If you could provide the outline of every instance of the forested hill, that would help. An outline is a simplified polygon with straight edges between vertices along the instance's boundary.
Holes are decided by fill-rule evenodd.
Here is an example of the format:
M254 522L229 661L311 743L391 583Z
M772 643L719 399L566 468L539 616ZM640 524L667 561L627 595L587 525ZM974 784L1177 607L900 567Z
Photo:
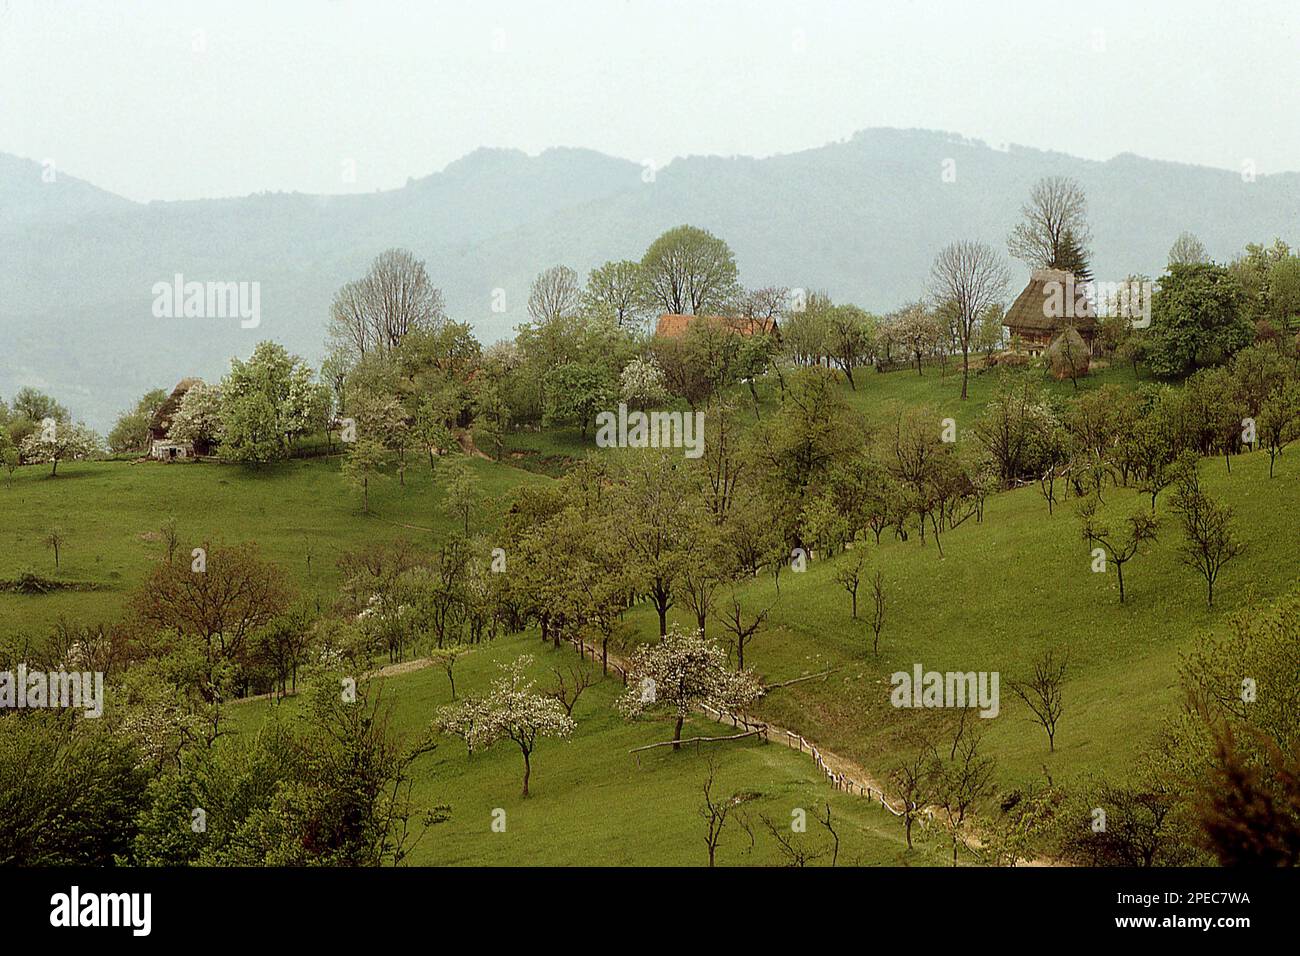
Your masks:
M479 150L398 190L355 195L258 194L240 198L158 203L134 203L54 170L53 181L43 164L0 154L0 396L30 384L57 394L77 416L102 429L149 386L171 386L184 375L217 377L232 355L246 356L260 338L274 338L313 361L319 358L328 304L339 284L361 275L378 251L404 245L425 261L453 316L472 323L485 344L506 335L524 318L529 281L542 269L561 262L582 272L607 258L637 258L664 229L689 221L724 238L735 251L743 283L814 287L872 310L886 310L922 294L935 251L956 238L983 239L1001 248L1033 181L1045 175L1072 175L1089 195L1096 275L1100 280L1161 271L1170 242L1184 228L1197 233L1213 257L1227 260L1249 241L1300 240L1300 173L1260 177L1121 155L1103 163L1018 147L1000 148L936 131L874 129L825 147L769 158L691 157L654 169L586 150L553 149L533 158L513 150ZM180 273L188 280L260 282L262 318L258 329L241 329L238 320L154 318L151 287Z

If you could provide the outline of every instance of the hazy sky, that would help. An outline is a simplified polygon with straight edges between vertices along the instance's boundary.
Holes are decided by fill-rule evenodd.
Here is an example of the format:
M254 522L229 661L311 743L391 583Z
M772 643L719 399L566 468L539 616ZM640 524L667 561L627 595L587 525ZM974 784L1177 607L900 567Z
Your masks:
M0 150L32 158L136 200L225 196L264 190L339 192L387 188L432 172L478 146L585 146L640 162L697 153L765 155L817 146L871 126L923 127L1105 159L1121 152L1236 169L1249 159L1261 173L1300 169L1300 3L1296 0L1124 2L740 2L623 0L443 3L282 0L241 3L0 0Z

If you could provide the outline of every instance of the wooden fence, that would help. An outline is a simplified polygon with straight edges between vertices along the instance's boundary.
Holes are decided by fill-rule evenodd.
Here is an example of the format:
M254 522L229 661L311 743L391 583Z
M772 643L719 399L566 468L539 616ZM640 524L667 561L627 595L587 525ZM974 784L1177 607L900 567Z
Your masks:
M790 731L785 731L785 741L789 747L811 755L815 763L836 790L861 796L878 803L881 807L897 817L903 816L904 811L891 805L881 791L856 782L846 774L834 771L823 759L818 748L800 735ZM718 723L730 722L734 728L743 729L746 735L753 735L766 742L770 740L768 723L750 720L742 715L723 712L703 704L701 710ZM601 664L601 652L599 646L586 644L582 638L571 638L570 641L581 656L590 658L596 664ZM620 675L624 686L628 685L628 671L615 661L609 661L608 666ZM932 811L926 809L922 818L928 820L932 818Z

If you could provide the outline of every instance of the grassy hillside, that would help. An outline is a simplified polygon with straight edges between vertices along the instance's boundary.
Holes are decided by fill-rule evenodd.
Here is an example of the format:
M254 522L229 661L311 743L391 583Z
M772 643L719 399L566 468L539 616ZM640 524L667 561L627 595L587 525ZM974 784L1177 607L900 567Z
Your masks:
M719 866L782 863L780 849L763 828L761 815L788 827L794 808L807 811L807 833L790 837L814 852L830 848L833 839L813 820L829 800L833 824L841 837L840 864L887 865L943 863L944 847L923 835L915 851L907 852L900 823L875 803L832 790L809 758L776 743L744 742L688 747L677 754L663 747L634 757L631 748L671 738L672 724L666 721L627 721L613 709L622 682L613 677L598 681L581 696L573 712L579 728L570 740L542 740L534 754L530 798L521 798L522 757L508 740L470 758L459 740L442 737L436 750L416 763L413 799L418 807L451 806L451 819L428 830L409 860L418 865L702 865L707 862L702 790L711 756L717 768L714 795L746 794L740 808L755 831L755 845L732 816L716 858ZM482 645L456 666L457 697L485 692L500 664L526 652L536 657L532 673L542 688L552 685L551 667L567 670L579 660L569 647L556 650L526 634ZM428 668L383 679L382 697L394 705L395 724L404 734L417 735L429 726L436 708L451 701L448 681L440 669ZM292 720L299 702L294 698L278 705L258 700L231 709L237 725L248 733L277 706ZM703 719L689 721L683 736L728 734L733 731ZM505 810L506 832L492 832L493 812Z
M371 484L371 516L363 516L360 495L342 481L337 459L310 459L256 467L217 464L75 463L61 467L56 479L43 467L20 468L11 484L0 481L0 580L12 579L28 568L62 583L95 585L94 591L60 591L37 597L0 593L0 633L41 632L60 616L89 621L112 619L164 549L158 530L169 517L175 517L181 544L187 549L203 541L257 542L265 558L289 570L306 596L318 595L328 604L338 580L336 560L340 553L368 542L403 538L427 544L445 532L450 522L441 504L442 492L423 463L413 460L403 489L394 478ZM488 507L481 509L484 529L495 524L499 503L516 485L548 479L476 458L470 460ZM67 533L57 572L52 551L42 541L55 524Z
M858 542L884 574L888 603L880 657L872 656L866 620L853 620L833 570L850 555L812 562L805 573L782 573L779 598L771 575L737 586L748 615L774 604L768 626L745 653L769 685L829 670L831 675L772 690L758 713L860 763L880 781L911 746L911 732L934 716L889 706L889 674L922 663L927 670L999 671L1002 713L987 723L986 751L997 758L1000 787L1018 786L1048 770L1061 783L1095 772L1122 773L1179 701L1176 670L1180 652L1233 609L1267 600L1296 587L1300 545L1291 520L1300 505L1300 460L1286 454L1270 481L1266 454L1238 456L1229 475L1221 459L1201 462L1204 488L1236 510L1237 531L1249 550L1226 569L1208 610L1202 581L1177 558L1181 534L1162 497L1160 539L1126 566L1127 603L1120 606L1114 574L1094 575L1071 500L1051 515L1034 487L993 496L981 525L972 519L943 538L943 557L931 540ZM439 490L426 467L412 466L404 489L391 479L372 489L373 517L362 516L358 495L343 483L336 460L304 460L256 469L224 465L70 464L53 480L43 468L24 468L0 493L0 580L30 569L59 581L95 587L32 597L0 592L0 634L40 633L61 615L88 621L112 619L162 551L158 528L173 515L185 547L204 539L258 542L265 557L289 569L306 594L328 599L338 582L334 560L344 549L401 536L428 543L448 528ZM539 746L531 799L519 799L520 756L508 743L468 760L459 742L448 740L418 766L416 798L419 805L451 804L453 819L430 832L412 858L419 863L699 864L705 860L700 788L707 773L706 754L654 752L634 761L629 748L669 737L667 725L626 722L611 706L621 686L610 679L590 689L574 711L580 728L574 739ZM747 854L748 836L733 828L723 846L721 863L778 862L777 849L757 824L759 811L777 820L828 798L843 829L843 862L942 863L941 847L903 853L901 825L878 807L831 790L808 758L778 745L747 742L717 747L719 791L755 793L746 806L759 832L756 849ZM973 376L970 401L959 402L960 374L864 374L847 399L869 420L883 425L893 402L926 403L957 419L962 435L995 387L992 375ZM493 526L511 489L557 472L593 446L573 429L512 435L508 464L472 460L484 492L483 528ZM1069 651L1070 669L1055 753L1008 686L1048 646ZM550 684L550 667L574 664L574 654L519 635L481 646L460 665L456 681L462 696L487 687L498 662L535 652L540 684ZM420 732L449 693L442 671L427 669L388 678L385 691L405 732ZM1115 521L1150 502L1128 489L1107 489L1105 513ZM627 614L639 640L652 640L658 622L644 604ZM277 704L239 704L236 721L248 733ZM57 524L67 537L58 572L42 537ZM1086 380L1080 388L1133 381L1130 370L1116 367ZM507 833L490 832L491 813L498 806L508 813ZM685 733L718 733L716 725L699 722ZM1069 382L1049 386L1063 396L1073 391ZM681 607L671 617L693 627ZM825 837L811 821L809 841ZM292 716L296 702L277 705Z

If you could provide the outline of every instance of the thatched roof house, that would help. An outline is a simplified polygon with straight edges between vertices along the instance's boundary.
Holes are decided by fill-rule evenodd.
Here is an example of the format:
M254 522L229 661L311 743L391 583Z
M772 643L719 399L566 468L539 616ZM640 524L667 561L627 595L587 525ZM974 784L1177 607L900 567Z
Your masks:
M774 318L752 318L741 316L715 316L665 313L659 317L656 327L655 336L663 338L678 338L685 334L688 327L694 322L701 321L719 325L737 334L746 336L777 332L777 325Z
M1060 270L1036 269L1029 282L1004 315L1003 324L1011 335L1019 339L1023 348L1032 353L1041 353L1061 331L1068 327L1076 329L1090 349L1097 325L1091 299L1085 294L1087 286L1077 282L1072 274Z
M167 399L159 406L152 419L149 427L151 443L150 457L161 460L171 460L194 457L195 451L191 442L172 441L170 431L174 417L188 391L197 384L201 384L201 379L192 377L184 379L177 384Z

